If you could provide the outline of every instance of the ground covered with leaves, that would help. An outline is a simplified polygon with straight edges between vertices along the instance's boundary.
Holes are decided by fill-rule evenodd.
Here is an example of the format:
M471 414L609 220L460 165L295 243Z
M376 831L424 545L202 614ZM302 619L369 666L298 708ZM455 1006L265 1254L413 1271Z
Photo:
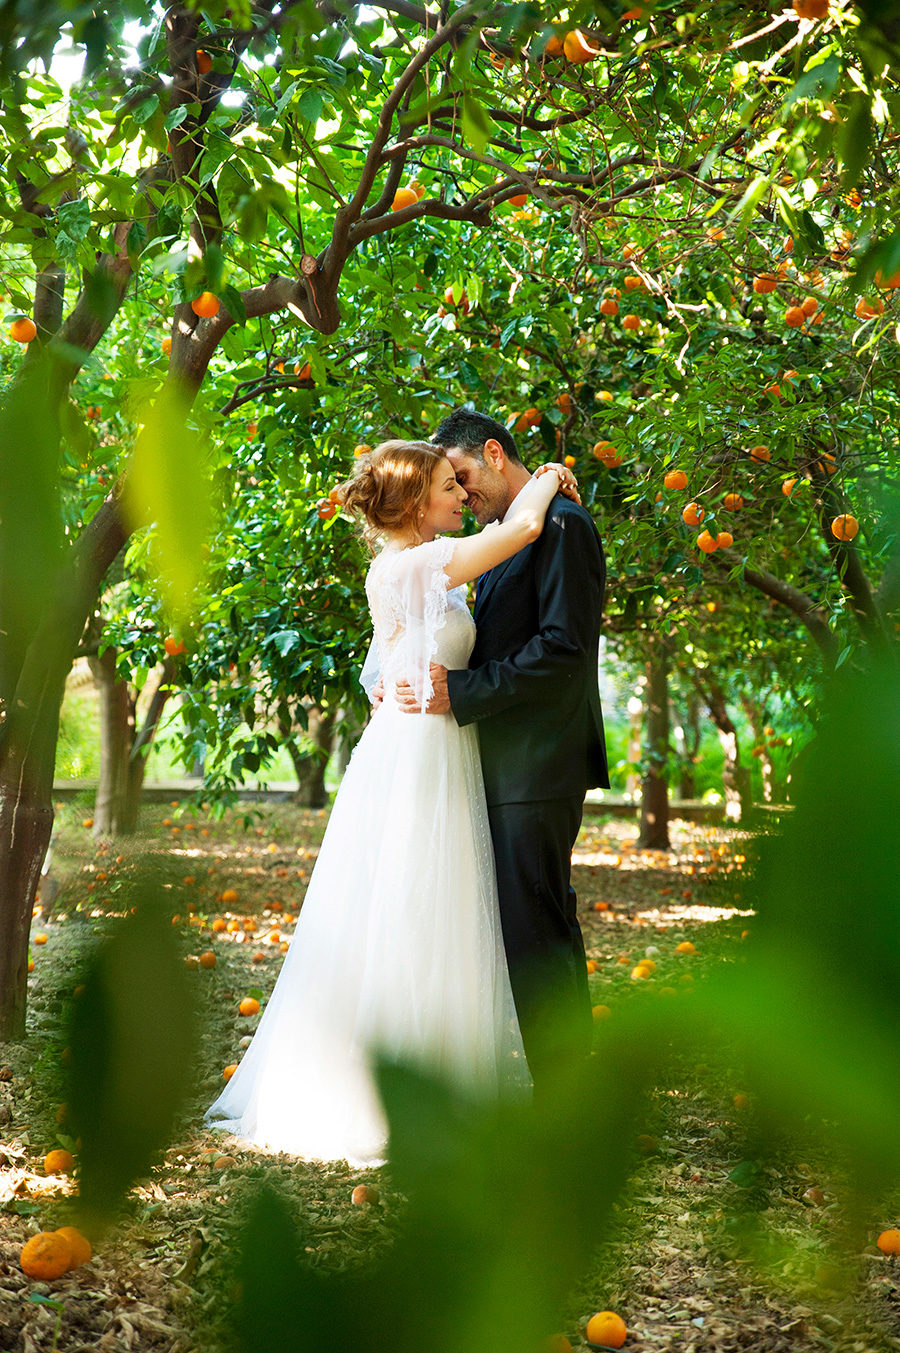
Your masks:
M175 805L145 810L142 833L127 843L97 843L78 807L60 808L51 866L33 928L28 1040L0 1050L0 1352L41 1350L229 1350L235 1346L230 1304L237 1286L236 1249L243 1220L261 1181L275 1185L305 1228L304 1263L330 1273L359 1269L391 1245L402 1228L406 1201L393 1186L389 1169L367 1172L266 1155L203 1129L202 1112L217 1095L225 1067L238 1061L259 1017L237 1013L243 996L265 1001L276 980L326 825L326 815L274 804L230 813L221 819ZM587 1271L576 1275L557 1327L577 1350L592 1312L612 1308L628 1323L627 1349L704 1353L822 1349L871 1353L900 1348L900 1271L873 1243L880 1231L900 1224L900 1198L864 1210L850 1186L846 1162L815 1133L768 1133L764 1152L744 1067L724 1036L693 1061L683 1056L656 1080L633 1144L633 1168ZM78 1176L45 1175L43 1158L54 1146L78 1148L67 1132L65 1097L68 1026L87 953L127 914L135 881L150 873L171 893L173 920L200 1009L202 1034L192 1088L174 1139L133 1189L89 1263L52 1282L32 1282L19 1268L19 1249L30 1234L72 1220ZM576 849L575 872L598 1036L610 1037L631 1002L662 1002L679 1009L728 966L742 963L753 942L754 919L744 883L754 853L751 833L675 822L671 853L638 851L635 824L587 817ZM375 1201L353 1202L353 1190L363 1182L378 1190ZM215 954L214 966L198 965L205 953Z

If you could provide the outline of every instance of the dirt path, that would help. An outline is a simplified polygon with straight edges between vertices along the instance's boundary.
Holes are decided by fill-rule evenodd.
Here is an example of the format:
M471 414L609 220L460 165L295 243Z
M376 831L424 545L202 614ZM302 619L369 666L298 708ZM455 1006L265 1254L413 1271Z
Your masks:
M267 806L261 816L228 815L221 823L176 808L147 810L143 834L129 846L96 846L77 808L64 808L53 862L54 900L34 922L49 938L33 951L28 1041L0 1053L0 1351L51 1350L58 1320L60 1351L229 1349L228 1296L234 1286L233 1251L240 1218L261 1177L273 1181L309 1225L308 1263L329 1270L353 1268L390 1243L403 1216L403 1201L392 1189L389 1173L313 1166L230 1146L234 1164L216 1170L224 1143L200 1127L203 1110L217 1095L225 1065L237 1061L255 1023L236 1014L239 997L257 989L265 999L274 984L325 826L325 815ZM592 1311L615 1308L628 1319L628 1349L697 1353L826 1349L871 1353L900 1348L900 1285L895 1267L870 1244L879 1228L899 1224L887 1208L872 1234L848 1237L846 1188L838 1164L785 1141L774 1164L747 1160L747 1129L739 1068L715 1054L707 1064L681 1068L678 1082L657 1087L648 1129L636 1142L641 1157L590 1272L576 1285L559 1325L577 1349ZM183 909L177 922L188 961L211 948L218 959L213 970L191 969L204 1019L199 1072L174 1140L127 1199L120 1220L104 1239L91 1263L52 1283L31 1283L18 1267L19 1248L30 1233L69 1221L75 1184L43 1173L43 1154L65 1141L63 1047L83 955L100 932L126 910L135 878L152 868ZM576 851L575 875L598 1021L613 1021L631 999L686 1000L720 965L739 962L753 923L743 898L747 842L738 832L677 824L670 856L635 851L632 824L586 824ZM354 1206L351 1190L366 1179L381 1191L378 1204ZM647 979L633 977L635 964L648 957L656 966ZM211 931L216 917L232 929ZM747 1260L748 1235L758 1263ZM687 940L697 953L675 952Z

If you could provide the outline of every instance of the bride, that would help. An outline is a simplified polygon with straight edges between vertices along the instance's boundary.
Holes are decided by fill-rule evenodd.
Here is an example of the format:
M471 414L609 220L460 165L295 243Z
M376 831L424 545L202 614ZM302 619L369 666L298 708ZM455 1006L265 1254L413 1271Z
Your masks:
M424 710L430 695L429 663L465 668L474 642L474 627L462 587L539 537L548 506L569 472L555 465L543 466L517 496L503 523L458 540L441 533L459 530L465 493L441 450L427 443L388 441L366 456L342 491L343 505L365 517L369 542L382 541L365 581L375 638L361 678L369 691L380 674L385 695L358 742L341 783L288 954L252 1042L228 1084L205 1116L209 1123L272 1150L366 1166L384 1163L388 1132L370 1063L378 1052L442 1074L463 1090L482 1097L526 1091L530 1083L511 992L499 923L494 867L475 727L459 728L451 714L412 716L400 711L392 698L397 682L410 681Z

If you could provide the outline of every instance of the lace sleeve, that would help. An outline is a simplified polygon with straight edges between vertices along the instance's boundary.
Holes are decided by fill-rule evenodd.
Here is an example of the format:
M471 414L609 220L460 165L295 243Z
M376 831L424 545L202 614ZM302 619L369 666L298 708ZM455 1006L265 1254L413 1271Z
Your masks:
M360 683L371 703L373 690L381 673L381 664L377 640L374 635L359 676Z
M390 579L391 607L403 637L396 647L389 676L394 680L406 679L415 691L418 701L424 709L433 691L429 668L437 652L439 632L444 624L447 610L449 581L446 571L455 543L451 537L444 537L398 553L390 562Z

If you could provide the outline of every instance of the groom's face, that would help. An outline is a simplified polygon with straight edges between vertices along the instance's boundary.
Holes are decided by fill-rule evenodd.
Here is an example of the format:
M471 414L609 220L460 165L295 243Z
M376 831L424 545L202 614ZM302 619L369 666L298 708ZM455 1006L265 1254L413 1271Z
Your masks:
M512 499L512 495L504 477L487 462L457 448L445 449L445 455L453 467L458 482L466 492L465 504L481 525L501 520L507 510Z

